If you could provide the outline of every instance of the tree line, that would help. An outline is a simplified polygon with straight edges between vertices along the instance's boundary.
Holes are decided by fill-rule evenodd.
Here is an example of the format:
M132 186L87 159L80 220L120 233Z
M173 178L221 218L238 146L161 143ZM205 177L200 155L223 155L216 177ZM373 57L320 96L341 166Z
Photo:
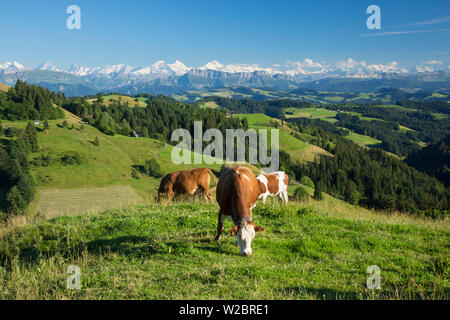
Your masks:
M242 121L236 117L230 117L225 110L204 109L191 105L179 102L171 98L160 95L158 96L148 96L148 102L146 107L130 107L128 103L122 103L120 100L116 102L112 102L109 106L105 106L100 96L92 103L88 102L85 98L70 98L66 104L64 104L64 108L81 117L90 124L96 127L103 132L110 135L120 134L129 136L133 131L143 137L148 137L171 143L171 136L173 131L180 128L187 129L194 137L194 121L202 121L203 131L212 128L217 128L225 135L226 129L236 129L241 128L246 129L246 120Z
M29 160L31 153L39 150L37 138L37 133L35 127L29 122L25 130L21 129L16 132L18 134L12 139L2 139L0 143L0 188L6 190L5 206L2 211L6 211L7 215L12 215L23 214L27 208L29 203L33 200L36 190L36 184L34 179L30 172L30 164ZM3 130L0 123L0 136Z
M14 87L12 87L5 93L0 91L0 119L15 120L44 120L59 119L64 117L64 113L62 109L54 105L62 105L67 100L63 93L56 93L35 85L29 85L21 80L17 80Z

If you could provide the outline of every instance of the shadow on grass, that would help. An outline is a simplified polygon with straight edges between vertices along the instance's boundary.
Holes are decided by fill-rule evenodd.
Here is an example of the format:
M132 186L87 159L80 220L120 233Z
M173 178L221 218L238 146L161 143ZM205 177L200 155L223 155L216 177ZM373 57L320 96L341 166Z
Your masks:
M214 241L212 236L206 235L202 232L185 236L163 239L156 239L152 237L134 236L121 236L109 239L99 239L81 243L65 245L64 241L54 244L47 243L41 246L34 245L21 248L18 256L20 263L30 266L41 259L45 259L54 256L60 256L64 258L73 260L81 257L85 251L90 255L102 256L112 253L132 258L142 258L149 257L156 254L161 255L169 254L176 255L183 255L191 253L196 250L219 254L224 254L232 256L238 255L239 251L230 249L230 246L221 244ZM10 269L13 258L0 254L1 264L8 269Z

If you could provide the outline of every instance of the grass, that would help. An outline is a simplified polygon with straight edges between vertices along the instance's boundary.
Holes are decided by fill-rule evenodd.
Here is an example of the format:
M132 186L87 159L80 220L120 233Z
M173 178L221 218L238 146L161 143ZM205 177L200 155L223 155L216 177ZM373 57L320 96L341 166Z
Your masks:
M353 132L350 133L350 134L346 136L346 138L355 142L356 143L364 145L370 147L375 147L381 144L383 142L379 140L372 137L360 134Z
M276 129L269 126L269 120L280 122L279 131L279 143L280 149L290 154L291 158L295 161L306 162L314 161L317 156L321 155L328 154L326 151L318 147L307 143L291 135L292 129L286 126L281 126L281 122L263 114L237 114L236 116L240 118L246 117L248 119L249 127L257 130L264 129L268 129L268 143L269 145L271 140L270 129Z
M206 102L200 105L200 107L205 108L210 108L215 109L219 108L219 105L214 101L210 101Z
M147 105L147 98L141 97L136 98L124 95L110 94L112 95L107 95L103 97L104 101L103 105L107 106L111 105L113 103L118 103L119 101L123 104L127 103L131 106L146 107ZM90 99L87 101L93 103L97 99Z
M92 188L69 189L41 190L39 193L39 199L36 210L36 215L40 216L43 215L47 218L49 218L64 214L70 215L91 212L101 212L109 209L133 206L139 204L143 204L143 200L138 196L132 187L128 186L112 186L114 187Z
M0 91L7 92L9 90L10 86L6 85L7 84L0 83Z
M284 111L287 118L296 118L303 117L301 118L319 119L330 122L338 122L335 118L337 111L328 110L324 108L314 108L316 107L308 108L299 108L291 107L289 108L285 108Z
M254 253L250 258L240 257L233 237L227 235L218 243L213 242L218 210L217 204L183 203L167 206L153 205L126 210L114 210L103 213L60 217L4 232L0 239L0 299L373 299L449 299L448 222L423 222L410 217L394 222L388 217L381 218L369 212L370 220L361 219L357 216L337 217L324 211L313 200L303 205L292 203L285 208L276 204L258 205L254 211L255 222L267 228L264 232L257 234L252 245ZM67 269L71 264L81 267L82 290L66 290ZM366 288L367 267L375 264L381 268L381 290L373 292ZM231 228L231 223L227 221L224 227Z

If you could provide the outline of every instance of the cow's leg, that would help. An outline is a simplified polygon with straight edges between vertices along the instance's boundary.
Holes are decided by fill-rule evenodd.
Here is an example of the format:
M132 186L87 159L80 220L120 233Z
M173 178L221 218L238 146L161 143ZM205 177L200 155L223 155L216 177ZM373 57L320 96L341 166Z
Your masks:
M203 193L203 197L204 196L206 201L210 201L211 202L213 201L213 197L210 191L209 190L209 174L206 179L200 183L199 182L199 187Z
M262 202L265 204L266 203L267 195L263 195L262 198Z
M287 191L283 191L279 193L279 196L281 200L284 204L287 204L288 202L288 198Z
M211 193L208 189L205 189L204 191L204 195L207 201L212 202L213 202L213 197Z
M221 240L220 239L220 237L223 231L223 224L224 216L222 212L223 211L219 211L218 219L217 234L214 240L217 241Z

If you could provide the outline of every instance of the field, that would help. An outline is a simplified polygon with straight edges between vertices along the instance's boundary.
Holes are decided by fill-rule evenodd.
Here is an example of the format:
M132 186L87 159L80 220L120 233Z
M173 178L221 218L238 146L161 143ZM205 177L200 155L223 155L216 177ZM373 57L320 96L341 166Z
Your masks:
M37 204L36 213L37 216L43 216L49 218L64 214L69 214L69 215L92 212L101 212L110 209L125 207L130 207L139 204L143 204L143 201L130 186L112 186L114 187L94 188L68 189L42 190L39 193L39 200Z
M120 102L123 104L127 103L132 107L136 106L141 107L146 107L147 105L147 99L143 97L134 98L129 96L123 95L112 94L110 95L106 95L103 97L104 101L104 105L108 106L112 103L116 103ZM88 101L92 103L97 99L89 99Z
M215 231L218 207L212 204L184 203L167 206L153 205L133 209L108 211L101 214L85 214L73 216L64 216L22 227L11 229L0 237L0 299L374 299L448 299L450 286L448 281L449 263L448 249L449 241L448 221L435 222L400 216L394 216L354 211L341 216L337 204L311 201L301 205L293 203L284 208L276 204L258 205L253 212L256 223L266 227L265 231L257 234L253 243L253 257L241 257L233 236L224 236L218 244L212 241ZM373 291L366 288L367 266L376 265L381 268L381 289ZM81 290L66 289L67 269L71 264L81 268ZM231 223L227 221L224 228L231 228Z
M271 139L270 130L275 128L269 126L269 120L280 122L279 131L279 139L280 149L290 154L291 158L295 161L306 162L310 162L315 160L315 158L321 155L330 154L326 151L318 147L307 143L291 135L292 129L286 126L281 126L281 122L279 120L275 120L263 114L237 114L236 116L240 118L246 117L248 119L249 127L257 130L264 129L268 129L268 138L269 144Z
M313 119L319 119L330 122L337 122L336 118L335 117L337 113L338 112L329 110L322 108L298 108L290 107L292 108L287 108L283 111L285 111L286 118L297 118L301 117Z
M356 143L368 146L369 147L375 147L381 144L383 142L379 140L372 137L360 134L354 132L350 132L349 135L346 136L346 138L355 142Z

